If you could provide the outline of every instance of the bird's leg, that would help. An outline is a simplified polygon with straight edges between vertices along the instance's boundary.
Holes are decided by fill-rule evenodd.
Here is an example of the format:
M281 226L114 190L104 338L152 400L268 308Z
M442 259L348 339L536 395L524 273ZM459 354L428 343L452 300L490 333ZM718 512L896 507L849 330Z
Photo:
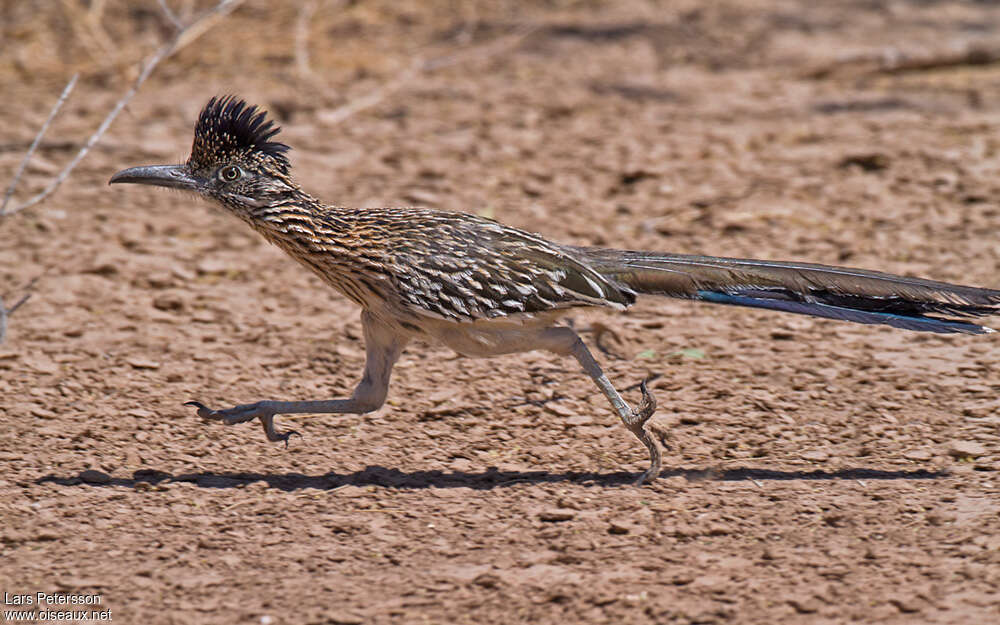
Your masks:
M363 376L349 399L341 399L306 401L282 401L266 400L219 410L213 410L196 401L185 403L197 408L197 415L205 419L216 420L230 426L259 418L269 442L285 441L286 447L290 436L299 433L294 431L279 432L275 430L273 420L276 414L328 414L339 413L362 414L374 411L383 405L386 397L392 369L408 339L367 312L362 313L363 332L366 345L366 363Z
M636 481L637 486L655 479L660 471L661 459L660 450L644 426L655 411L656 405L655 399L649 392L644 380L640 385L643 396L642 404L636 409L631 409L614 387L579 336L571 328L557 327L544 330L541 337L543 343L539 347L561 354L574 356L586 372L594 381L607 398L625 426L631 432L646 446L650 455L650 466Z

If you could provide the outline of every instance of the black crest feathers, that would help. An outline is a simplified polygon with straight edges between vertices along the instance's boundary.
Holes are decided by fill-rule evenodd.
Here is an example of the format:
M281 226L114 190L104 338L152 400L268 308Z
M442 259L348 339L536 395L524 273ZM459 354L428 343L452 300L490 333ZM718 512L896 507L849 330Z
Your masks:
M285 144L269 140L281 131L262 109L230 95L211 98L200 114L196 125L191 157L192 162L205 165L240 157L269 157L277 166L282 173L287 173L290 165L286 154L290 148Z

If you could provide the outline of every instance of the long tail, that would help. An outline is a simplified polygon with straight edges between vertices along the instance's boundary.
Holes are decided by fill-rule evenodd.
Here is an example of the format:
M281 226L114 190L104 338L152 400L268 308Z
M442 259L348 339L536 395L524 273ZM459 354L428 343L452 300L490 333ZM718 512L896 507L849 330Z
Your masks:
M598 272L642 294L653 294L789 312L867 324L882 324L909 330L949 333L983 334L993 330L965 319L1000 314L1000 291L958 285L864 270L803 263L781 262L589 248L575 248Z

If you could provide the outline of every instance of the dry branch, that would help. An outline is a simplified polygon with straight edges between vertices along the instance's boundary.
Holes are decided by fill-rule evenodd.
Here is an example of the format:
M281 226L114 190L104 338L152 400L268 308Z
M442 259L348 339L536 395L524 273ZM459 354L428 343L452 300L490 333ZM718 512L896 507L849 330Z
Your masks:
M534 24L519 26L513 33L490 42L463 50L457 53L432 59L425 64L424 71L429 72L479 59L485 59L493 57L512 49L518 45L526 38L538 30L540 25Z
M321 3L321 0L303 0L296 20L295 31L295 54L296 68L300 75L304 77L311 76L312 72L310 67L308 43L310 24Z
M1000 46L992 46L976 43L959 50L907 52L896 49L889 49L876 54L867 54L839 60L834 63L815 68L806 73L807 78L820 79L844 75L848 76L883 74L899 74L967 66L979 66L1000 62Z
M46 131L75 86L80 74L75 74L66 85L43 125L30 145L25 155L16 171L0 205L0 217L7 215L7 207L18 184L21 176L31 158L41 141Z
M167 4L165 0L158 0L161 9L169 21L179 30L184 28L184 24L182 22Z
M7 326L7 319L10 312L5 308L5 304L2 297L0 297L0 344L2 344L4 340L6 332Z
M329 112L323 114L322 123L329 125L335 125L340 123L359 112L377 105L390 94L398 90L419 76L431 73L437 70L475 60L489 58L514 48L528 36L537 30L537 26L531 25L520 28L510 35L479 46L475 46L457 53L428 60L417 59L397 75L363 96L355 99Z
M103 12L103 2L96 3L88 9L81 3L75 0L62 0L61 6L71 30L79 43L81 44L92 61L104 67L108 65L109 60L114 57L115 46L111 39L103 28L100 22Z
M100 139L120 112L134 96L158 64L196 39L239 6L244 0L221 0L218 4L202 13L187 25L179 26L171 39L145 60L139 75L74 157L42 191L20 204L8 209L8 203L16 188L21 174L37 144L76 81L76 76L71 80L53 111L37 136L5 195L4 202L0 209L0 218L14 214L38 203L54 192L69 176L72 171ZM179 24L175 15L162 3L167 19Z
M101 138L121 111L135 95L158 64L193 41L240 5L244 0L221 0L212 8L207 10L185 25L177 18L164 1L159 2L165 16L176 28L175 35L143 62L141 71L132 84L72 159L49 183L42 191L22 203L8 208L25 169L49 127L75 86L78 79L78 74L73 76L67 84L46 120L30 145L0 203L0 220L39 203L54 192L69 176L75 168ZM0 297L0 343L4 341L9 317L29 299L33 281L27 287L27 293L8 309ZM103 2L96 2L91 6L95 32L100 30L96 22L103 8ZM64 8L73 5L64 2Z
M915 55L911 56L899 55L885 61L877 70L881 73L900 73L922 71L954 67L987 65L1000 61L1000 48L980 45L972 45L963 50L956 52L941 52L928 55Z
M37 278L31 281L25 288L26 292L11 308L7 309L2 297L0 297L0 344L2 344L5 338L7 327L9 317L31 297L31 293Z

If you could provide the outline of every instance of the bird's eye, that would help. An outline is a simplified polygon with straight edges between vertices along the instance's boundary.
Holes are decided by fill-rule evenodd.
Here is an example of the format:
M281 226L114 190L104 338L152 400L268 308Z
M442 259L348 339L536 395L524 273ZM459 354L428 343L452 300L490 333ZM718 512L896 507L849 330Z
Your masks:
M243 171L237 166L231 165L225 167L220 170L219 175L222 180L229 182L235 181L243 176Z

